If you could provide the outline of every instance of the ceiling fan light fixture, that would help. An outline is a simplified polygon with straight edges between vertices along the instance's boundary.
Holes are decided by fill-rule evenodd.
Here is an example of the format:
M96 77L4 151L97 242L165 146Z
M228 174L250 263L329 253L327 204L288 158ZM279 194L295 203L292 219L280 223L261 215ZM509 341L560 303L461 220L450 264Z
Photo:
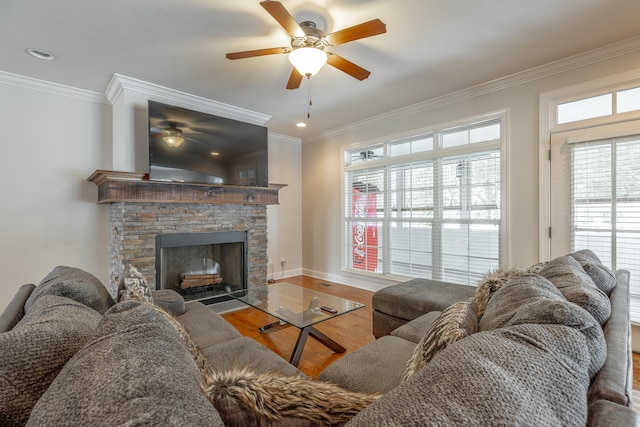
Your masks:
M164 131L163 141L170 147L175 148L180 146L184 142L184 138L181 130L174 127L168 129Z
M326 52L314 47L302 47L292 50L289 54L289 60L301 75L310 77L316 74L326 63L328 58Z

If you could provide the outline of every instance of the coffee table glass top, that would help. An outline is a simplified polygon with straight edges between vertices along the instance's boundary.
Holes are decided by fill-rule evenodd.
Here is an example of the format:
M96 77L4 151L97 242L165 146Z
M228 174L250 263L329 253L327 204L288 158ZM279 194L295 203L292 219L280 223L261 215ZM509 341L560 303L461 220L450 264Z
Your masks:
M272 284L261 286L231 294L231 296L240 301L301 329L309 326L352 311L364 307L364 304L285 282L278 282ZM326 311L321 308L326 307L335 310L335 313Z

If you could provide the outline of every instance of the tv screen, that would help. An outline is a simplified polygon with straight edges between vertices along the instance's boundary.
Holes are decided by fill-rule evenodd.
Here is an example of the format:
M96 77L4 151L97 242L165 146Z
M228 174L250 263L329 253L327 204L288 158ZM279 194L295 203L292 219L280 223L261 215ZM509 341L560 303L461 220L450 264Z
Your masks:
M153 101L148 101L149 123L149 179L153 180L268 187L268 170L267 165L268 133L266 127L173 106Z

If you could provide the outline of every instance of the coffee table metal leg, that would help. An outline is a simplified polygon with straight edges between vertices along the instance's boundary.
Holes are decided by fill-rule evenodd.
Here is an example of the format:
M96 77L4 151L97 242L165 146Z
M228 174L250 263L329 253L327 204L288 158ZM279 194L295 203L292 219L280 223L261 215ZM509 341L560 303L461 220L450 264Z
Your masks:
M312 326L307 326L301 330L299 335L291 357L290 362L292 365L297 367L306 343L306 341L309 335L336 353L342 353L346 351L346 349L330 338Z
M311 327L306 327L301 330L296 343L290 359L290 364L297 367L301 357L308 336L310 331Z
M315 339L333 351L337 353L342 353L346 351L346 349L336 342L312 326L310 326L309 334Z
M270 333L279 330L284 329L290 326L290 324L282 320L279 320L279 321L268 324L263 326L258 329L259 332L264 333Z

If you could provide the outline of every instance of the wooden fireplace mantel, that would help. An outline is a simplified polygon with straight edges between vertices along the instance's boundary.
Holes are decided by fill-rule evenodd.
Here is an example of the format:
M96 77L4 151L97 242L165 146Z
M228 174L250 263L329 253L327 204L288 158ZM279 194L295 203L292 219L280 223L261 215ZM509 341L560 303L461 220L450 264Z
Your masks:
M98 187L98 203L131 202L143 202L221 204L238 204L269 205L278 204L278 191L287 184L271 184L267 187L250 187L225 185L154 181L148 180L148 175L143 173L96 170L87 180L95 183Z

